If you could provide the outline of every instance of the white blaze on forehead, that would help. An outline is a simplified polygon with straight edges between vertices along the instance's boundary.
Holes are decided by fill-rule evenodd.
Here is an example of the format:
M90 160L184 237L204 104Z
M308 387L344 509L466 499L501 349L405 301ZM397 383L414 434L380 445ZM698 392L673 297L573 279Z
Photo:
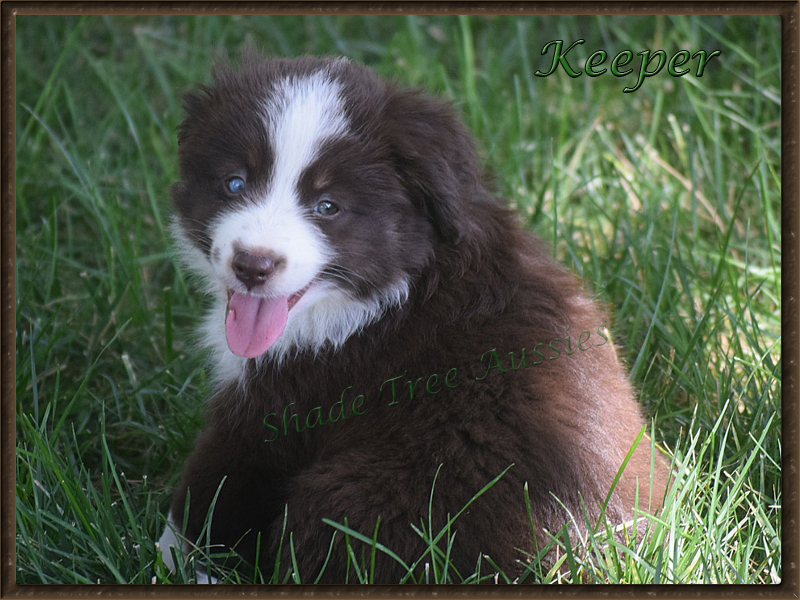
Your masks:
M219 217L212 230L213 247L212 264L220 279L229 289L244 291L242 284L235 280L230 264L236 248L253 252L268 251L286 258L286 268L271 281L267 294L273 296L294 294L307 285L324 265L330 252L322 235L303 213L298 195L297 186L302 173L314 161L324 141L344 132L347 124L342 105L340 85L331 79L327 69L301 78L288 78L278 83L264 102L263 122L268 133L273 154L272 177L263 195L244 196L250 201L243 207Z
M342 105L340 84L330 79L328 72L324 70L303 78L286 79L277 86L271 99L265 103L266 119L275 158L270 196L281 198L293 197L301 174L314 160L321 145L325 140L343 133L347 125Z

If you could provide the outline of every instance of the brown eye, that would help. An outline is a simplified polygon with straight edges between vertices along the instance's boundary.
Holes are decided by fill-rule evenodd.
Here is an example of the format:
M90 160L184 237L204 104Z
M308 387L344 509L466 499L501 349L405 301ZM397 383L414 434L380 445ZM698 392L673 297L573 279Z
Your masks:
M322 216L328 217L333 216L339 212L339 207L335 204L328 200L323 200L313 207L314 212Z

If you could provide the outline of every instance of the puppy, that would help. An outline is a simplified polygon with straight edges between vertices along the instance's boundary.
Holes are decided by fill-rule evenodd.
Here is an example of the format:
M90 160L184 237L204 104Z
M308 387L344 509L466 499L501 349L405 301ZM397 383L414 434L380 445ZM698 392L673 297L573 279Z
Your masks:
M432 559L415 527L436 535L485 485L505 473L448 527L455 540L447 551L456 576L491 570L486 556L509 577L523 573L525 560L541 546L573 519L578 533L587 516L595 522L604 514L617 524L632 518L636 507L653 512L663 498L668 469L658 456L652 473L650 443L646 439L633 454L607 503L612 484L645 423L609 337L608 320L571 273L559 266L491 192L479 165L470 135L449 103L384 82L363 66L338 58L265 59L248 55L237 69L224 64L214 71L214 82L185 96L186 119L179 128L180 181L171 188L176 210L174 229L184 259L215 300L202 326L217 386L208 406L208 426L199 436L171 505L172 527L189 541L198 539L215 495L210 541L233 548L247 560L291 567L289 533L302 581L343 582L353 571L343 537L322 519L344 524L391 549L417 576ZM376 583L397 583L409 572L398 561L378 550L373 571ZM371 549L351 536L355 559L370 562ZM161 548L179 543L168 527Z

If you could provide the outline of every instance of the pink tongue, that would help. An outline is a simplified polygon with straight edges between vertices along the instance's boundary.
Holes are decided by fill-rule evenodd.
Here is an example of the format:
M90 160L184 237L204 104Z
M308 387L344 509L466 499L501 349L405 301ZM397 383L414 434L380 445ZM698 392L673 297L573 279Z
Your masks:
M228 346L234 354L248 358L252 358L262 355L278 338L283 333L288 317L288 296L267 299L247 294L233 292L228 303L228 314L226 318L226 334Z

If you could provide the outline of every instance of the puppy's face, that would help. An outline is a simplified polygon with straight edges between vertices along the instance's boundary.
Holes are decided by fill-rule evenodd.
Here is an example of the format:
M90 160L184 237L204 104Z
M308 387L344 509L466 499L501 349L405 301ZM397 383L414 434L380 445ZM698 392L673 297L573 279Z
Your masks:
M457 170L464 167L464 153L471 161L470 144L447 106L389 88L363 67L339 60L305 58L298 60L247 61L237 72L226 66L216 71L214 84L186 97L187 117L179 129L181 180L172 188L177 214L173 227L188 265L202 275L219 302L206 323L207 341L221 352L243 357L282 356L291 349L319 349L328 343L336 347L391 306L404 302L414 276L430 263L434 242L455 241L463 197ZM450 158L456 159L457 169L450 168Z

